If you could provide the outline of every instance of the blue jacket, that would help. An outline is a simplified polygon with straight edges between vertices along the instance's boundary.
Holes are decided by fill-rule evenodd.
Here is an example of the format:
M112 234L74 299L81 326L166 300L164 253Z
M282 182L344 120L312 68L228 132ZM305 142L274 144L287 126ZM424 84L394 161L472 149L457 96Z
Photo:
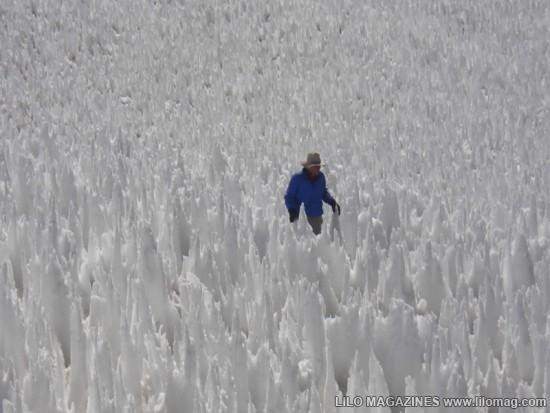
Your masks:
M315 217L323 214L322 201L331 204L335 201L326 188L326 180L324 174L321 172L314 178L310 176L304 167L301 172L295 173L291 178L284 198L287 209L293 209L299 211L302 201L304 204L305 212L307 216Z

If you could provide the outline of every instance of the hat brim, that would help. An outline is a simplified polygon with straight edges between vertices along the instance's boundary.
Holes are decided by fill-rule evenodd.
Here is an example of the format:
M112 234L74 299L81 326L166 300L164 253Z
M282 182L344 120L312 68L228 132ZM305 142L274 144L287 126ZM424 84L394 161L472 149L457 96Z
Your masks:
M301 161L301 165L305 167L316 166L325 166L327 165L323 163L317 164L318 163L308 164L307 161Z

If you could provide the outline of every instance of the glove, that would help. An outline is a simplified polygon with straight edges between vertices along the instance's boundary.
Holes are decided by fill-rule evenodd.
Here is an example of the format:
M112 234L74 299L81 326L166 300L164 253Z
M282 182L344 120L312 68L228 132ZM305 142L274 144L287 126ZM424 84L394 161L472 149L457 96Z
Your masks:
M299 211L298 210L290 209L288 210L289 214L289 218L291 223L297 220L298 220L299 215Z
M341 208L339 204L334 200L333 200L330 205L331 205L333 213L337 213L339 217L341 213Z

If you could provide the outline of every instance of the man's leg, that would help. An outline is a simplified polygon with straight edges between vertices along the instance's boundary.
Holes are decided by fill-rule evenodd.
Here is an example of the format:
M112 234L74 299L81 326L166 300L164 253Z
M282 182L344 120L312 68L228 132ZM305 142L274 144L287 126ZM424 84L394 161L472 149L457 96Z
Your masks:
M313 230L314 234L319 234L321 233L322 223L323 221L322 216L313 217L307 216L307 219Z

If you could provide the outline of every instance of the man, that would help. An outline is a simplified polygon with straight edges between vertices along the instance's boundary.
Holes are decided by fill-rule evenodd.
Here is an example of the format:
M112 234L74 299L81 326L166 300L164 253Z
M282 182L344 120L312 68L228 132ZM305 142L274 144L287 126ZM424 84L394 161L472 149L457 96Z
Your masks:
M320 234L323 220L322 217L323 212L322 201L330 205L334 213L340 214L340 207L328 191L326 187L326 182L324 174L320 170L322 165L319 153L309 153L306 160L301 162L303 167L302 171L294 174L291 178L284 198L286 206L288 210L291 223L297 220L299 216L301 202L303 202L307 219L313 230L314 234Z

